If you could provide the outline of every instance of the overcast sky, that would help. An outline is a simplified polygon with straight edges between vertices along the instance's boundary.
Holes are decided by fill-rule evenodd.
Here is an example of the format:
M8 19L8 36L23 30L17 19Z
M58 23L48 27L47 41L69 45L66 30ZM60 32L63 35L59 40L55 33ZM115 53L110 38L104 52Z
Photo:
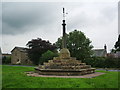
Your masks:
M56 42L59 37L62 36L62 8L65 7L65 9L68 14L66 15L67 33L68 33L76 29L81 31L84 32L87 37L92 41L92 44L96 50L104 47L104 43L105 45L106 43L108 52L112 49L118 37L118 3L116 2L66 2L41 2L35 3L37 2L3 2L2 5L2 52L5 53L10 53L10 52L15 46L24 47L25 47L26 43L32 39L41 38L45 40L49 40L52 43Z

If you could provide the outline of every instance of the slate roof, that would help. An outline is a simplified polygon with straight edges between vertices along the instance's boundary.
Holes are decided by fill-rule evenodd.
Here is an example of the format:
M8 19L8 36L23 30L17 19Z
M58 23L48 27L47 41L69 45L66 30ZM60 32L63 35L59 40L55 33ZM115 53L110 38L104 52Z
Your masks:
M107 53L108 52L104 49L93 49L94 54L92 55L95 56L102 57L106 55Z

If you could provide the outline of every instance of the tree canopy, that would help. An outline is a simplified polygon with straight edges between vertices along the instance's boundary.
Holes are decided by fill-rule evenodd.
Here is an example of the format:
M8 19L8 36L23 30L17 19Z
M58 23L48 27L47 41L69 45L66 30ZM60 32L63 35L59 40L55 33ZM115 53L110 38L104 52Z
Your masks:
M38 39L32 39L31 41L27 41L29 42L25 45L29 47L28 52L28 56L33 63L35 64L39 64L39 59L43 53L44 53L49 50L52 51L54 51L56 48L56 46L51 44L49 41L42 40L41 38L36 38Z
M92 50L90 50L94 47L91 45L91 40L90 42L89 38L87 38L83 32L76 30L73 31L66 35L67 48L68 48L70 52L72 57L76 57L78 59L84 59L90 57L92 54ZM55 44L59 50L60 49L62 48L62 37L60 37L59 39L58 37L58 40Z
M120 36L119 34L118 40L115 44L114 46L116 50L116 51L120 51Z
M59 55L55 52L53 52L49 50L47 52L43 53L41 57L40 58L39 62L41 63L39 64L43 64L43 62L47 62L49 60L53 59L53 57L57 57Z

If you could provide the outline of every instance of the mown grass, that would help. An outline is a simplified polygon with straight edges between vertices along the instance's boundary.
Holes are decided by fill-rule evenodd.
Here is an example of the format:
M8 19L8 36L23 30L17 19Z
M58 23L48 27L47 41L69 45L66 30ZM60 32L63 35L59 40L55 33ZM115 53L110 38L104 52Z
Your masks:
M99 76L98 76L94 78L58 78L48 77L50 78L46 77L35 77L25 76L27 75L23 72L29 71L33 71L34 69L33 67L29 67L13 66L9 66L3 65L2 70L3 70L2 73L2 88L118 88L118 72L102 71L96 71L98 72L102 72L106 73L106 74Z

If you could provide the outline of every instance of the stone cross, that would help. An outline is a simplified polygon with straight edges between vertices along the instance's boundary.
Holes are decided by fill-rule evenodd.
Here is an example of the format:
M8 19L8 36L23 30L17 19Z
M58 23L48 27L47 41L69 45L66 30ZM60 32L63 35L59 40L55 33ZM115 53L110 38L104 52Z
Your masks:
M66 45L66 29L65 25L66 27L65 20L65 11L63 7L63 25L62 23L63 29L63 39L62 44L62 48L67 48Z

